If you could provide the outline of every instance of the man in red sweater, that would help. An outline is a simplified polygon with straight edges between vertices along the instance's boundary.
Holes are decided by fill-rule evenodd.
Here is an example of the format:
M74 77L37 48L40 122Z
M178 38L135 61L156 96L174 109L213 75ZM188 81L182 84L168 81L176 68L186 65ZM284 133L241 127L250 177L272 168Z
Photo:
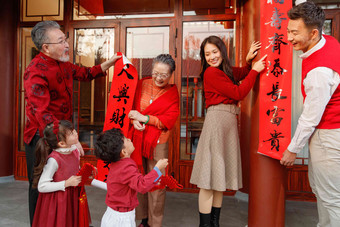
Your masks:
M35 147L39 138L43 136L43 131L46 125L56 120L72 120L72 108L73 80L90 81L95 78L106 75L105 71L111 67L120 56L115 55L110 59L100 65L95 66L90 68L77 66L69 62L69 48L68 39L60 29L60 26L55 21L43 21L36 24L32 30L31 35L33 41L40 53L31 61L24 74L24 82L26 109L25 113L27 118L24 133L24 137L27 166L27 171L29 182L29 204L30 222L32 224L38 193L37 189L32 189L33 172L35 159Z
M285 151L281 160L281 164L287 166L293 166L297 154L309 140L309 179L310 185L317 198L319 221L318 227L333 227L340 226L340 86L338 86L340 82L340 44L335 38L326 35L322 35L322 30L325 18L324 11L312 2L305 2L292 8L288 13L289 20L287 29L288 33L288 40L292 43L294 50L302 50L303 54L300 56L303 60L302 65L302 94L304 98L304 109L299 119L296 131L288 147Z

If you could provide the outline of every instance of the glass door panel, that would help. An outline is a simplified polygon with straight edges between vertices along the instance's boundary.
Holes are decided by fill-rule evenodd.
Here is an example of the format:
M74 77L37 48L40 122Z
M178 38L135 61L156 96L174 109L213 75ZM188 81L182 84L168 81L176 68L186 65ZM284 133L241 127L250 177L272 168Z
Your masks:
M92 149L96 139L96 135L102 131L105 117L108 93L113 74L113 68L110 68L106 77L101 77L91 81L92 82L82 82L74 81L74 87L73 108L74 114L73 119L79 134L79 139L87 155L88 154L93 154ZM75 64L89 67L100 64L109 59L115 53L114 48L114 28L99 28L97 29L75 29L74 44L74 54Z
M195 155L199 137L202 129L205 113L206 113L202 87L202 81L199 75L200 73L200 46L202 41L207 37L211 35L215 35L220 37L226 45L229 57L233 66L235 63L235 25L234 21L204 21L200 22L187 22L183 23L183 41L182 60L181 103L181 118L180 141L180 160L193 160Z
M132 63L136 68L138 72L139 78L151 76L152 64L152 59L161 54L169 54L169 26L163 26L161 27L145 27L127 28L126 43L126 55Z

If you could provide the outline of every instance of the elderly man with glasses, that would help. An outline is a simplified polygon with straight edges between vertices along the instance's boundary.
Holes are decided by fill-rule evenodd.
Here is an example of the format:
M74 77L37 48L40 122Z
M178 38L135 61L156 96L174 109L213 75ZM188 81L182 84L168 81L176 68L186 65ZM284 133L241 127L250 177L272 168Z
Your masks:
M34 43L40 53L32 59L24 74L24 83L26 107L26 126L24 132L24 137L27 166L27 173L29 181L29 204L30 222L32 223L39 190L32 188L32 183L35 159L35 147L38 140L42 135L43 130L46 125L57 120L72 120L72 106L73 80L86 81L90 81L97 77L106 76L105 71L111 67L120 56L115 55L105 62L100 65L89 67L80 67L69 62L69 48L68 39L60 29L59 24L53 21L43 21L36 24L31 32L31 36Z

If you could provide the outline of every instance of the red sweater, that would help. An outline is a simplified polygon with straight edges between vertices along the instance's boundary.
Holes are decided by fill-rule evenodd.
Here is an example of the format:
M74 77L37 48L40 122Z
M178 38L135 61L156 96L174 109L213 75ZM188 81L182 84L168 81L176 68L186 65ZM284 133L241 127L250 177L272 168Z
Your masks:
M154 169L144 176L139 172L136 163L130 158L125 158L115 162L111 163L110 168L107 179L107 186L106 205L115 210L121 212L126 212L132 210L138 206L137 192L145 194L157 184L154 182L158 177L158 173Z
M306 96L304 87L303 82L309 71L318 67L326 67L331 69L335 71L340 75L340 45L338 41L332 36L324 35L326 42L324 46L320 49L315 52L302 61L302 74L301 89L304 99ZM340 86L338 86L327 105L324 112L320 122L316 128L323 129L331 129L340 128Z
M254 70L249 71L251 67L247 66L241 68L233 67L233 74L236 81L244 79L240 85L235 85L224 72L217 68L213 67L208 67L204 74L204 87L206 107L207 108L212 105L216 105L221 103L228 104L237 104L239 100L242 100L249 92L253 86L255 82L258 72Z
M24 83L27 121L24 133L24 143L29 144L38 128L41 136L46 125L57 119L60 120L72 120L72 107L73 85L73 80L88 81L100 76L104 76L100 64L91 68L77 66L68 62L61 62L51 58L40 52L31 62L27 68L24 75Z

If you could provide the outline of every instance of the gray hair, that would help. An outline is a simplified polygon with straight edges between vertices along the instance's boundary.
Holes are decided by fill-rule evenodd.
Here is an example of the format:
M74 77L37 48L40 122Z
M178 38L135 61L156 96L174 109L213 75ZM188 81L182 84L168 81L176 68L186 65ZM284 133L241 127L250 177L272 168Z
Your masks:
M60 29L60 25L57 22L53 21L41 21L34 26L31 32L31 37L35 45L39 51L42 49L42 45L46 42L48 38L46 34L48 30L55 29Z
M159 55L155 58L153 60L152 66L153 68L156 63L162 63L168 65L170 68L170 74L171 74L175 71L176 65L175 67L175 62L171 55L169 54L161 54Z

